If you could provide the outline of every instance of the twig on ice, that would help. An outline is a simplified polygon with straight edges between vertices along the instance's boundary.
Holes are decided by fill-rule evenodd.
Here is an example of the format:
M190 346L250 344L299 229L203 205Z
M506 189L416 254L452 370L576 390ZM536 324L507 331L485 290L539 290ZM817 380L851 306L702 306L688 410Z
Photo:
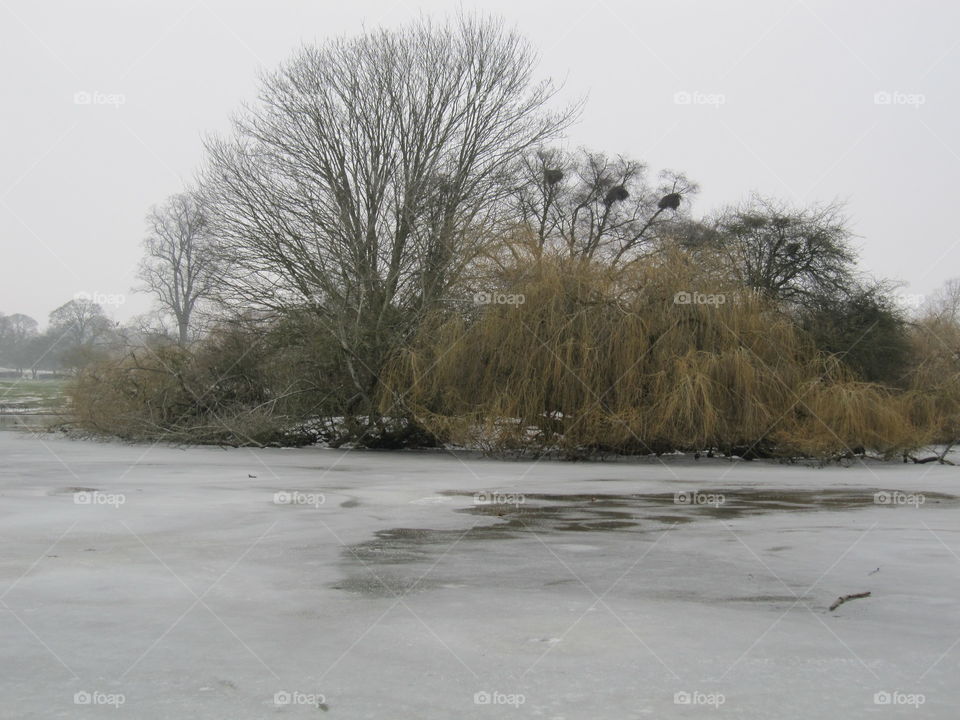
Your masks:
M850 594L839 597L829 608L830 611L834 611L841 605L850 600L865 598L870 596L871 592L867 591L862 593Z

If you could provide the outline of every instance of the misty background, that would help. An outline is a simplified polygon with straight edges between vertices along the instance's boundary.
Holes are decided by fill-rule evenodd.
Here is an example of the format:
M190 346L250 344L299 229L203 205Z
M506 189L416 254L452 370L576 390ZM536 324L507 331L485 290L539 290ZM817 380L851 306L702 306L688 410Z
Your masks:
M743 199L754 190L800 204L844 198L866 272L903 281L905 293L928 294L957 272L960 240L952 202L960 175L957 81L960 7L941 2L629 2L397 2L393 1L232 3L222 2L29 2L0 0L0 47L3 132L0 136L0 312L29 314L45 325L48 313L80 292L93 294L114 319L123 321L150 308L150 297L133 293L147 210L191 181L201 161L204 134L227 130L231 112L256 96L258 70L275 68L297 45L378 26L395 26L421 14L442 18L460 8L502 15L542 52L541 73L565 83L563 98L588 97L582 117L568 134L567 143L646 160L654 173L667 167L685 172L702 187L694 202L695 217Z

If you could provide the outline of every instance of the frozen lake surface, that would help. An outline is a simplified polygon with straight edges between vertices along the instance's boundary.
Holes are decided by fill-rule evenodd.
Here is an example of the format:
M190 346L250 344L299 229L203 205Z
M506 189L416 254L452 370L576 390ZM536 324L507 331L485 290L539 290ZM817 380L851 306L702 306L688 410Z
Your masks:
M320 449L264 450L131 446L0 431L0 718L520 718L583 719L674 718L958 718L960 700L960 469L933 465L878 464L826 468L670 458L613 463L503 462L444 453L382 453ZM828 609L839 596L865 592L872 595Z

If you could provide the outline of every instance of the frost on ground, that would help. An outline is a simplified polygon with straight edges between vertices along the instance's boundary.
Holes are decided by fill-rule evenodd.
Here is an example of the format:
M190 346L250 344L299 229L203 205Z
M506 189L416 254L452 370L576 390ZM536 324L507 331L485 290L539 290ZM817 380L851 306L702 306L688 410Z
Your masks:
M446 454L148 447L84 442L0 432L0 715L4 718L219 718L310 717L373 718L765 718L957 717L960 635L960 470L945 466L888 464L826 469L677 458L609 463L503 462ZM840 596L870 593L827 610Z

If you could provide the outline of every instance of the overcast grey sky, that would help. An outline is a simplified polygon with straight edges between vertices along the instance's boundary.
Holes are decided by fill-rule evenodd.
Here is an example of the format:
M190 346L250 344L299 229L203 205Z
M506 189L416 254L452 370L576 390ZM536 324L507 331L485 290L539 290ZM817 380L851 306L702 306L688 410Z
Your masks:
M569 143L645 159L653 169L671 168L685 171L703 187L694 211L701 215L757 191L797 202L846 198L866 271L908 282L905 292L924 294L960 272L960 233L953 203L960 181L960 82L960 2L846 2L750 0L549 2L526 0L451 3L384 0L233 2L215 0L107 1L0 0L0 117L0 312L26 312L44 323L48 312L80 292L126 296L126 302L104 308L121 321L148 308L148 298L131 294L147 209L191 180L201 162L203 133L226 129L230 112L256 95L258 68L276 66L298 45L381 25L394 26L420 13L442 16L462 7L496 13L518 27L542 52L542 73L565 81L565 96L589 95L582 119L569 134Z

